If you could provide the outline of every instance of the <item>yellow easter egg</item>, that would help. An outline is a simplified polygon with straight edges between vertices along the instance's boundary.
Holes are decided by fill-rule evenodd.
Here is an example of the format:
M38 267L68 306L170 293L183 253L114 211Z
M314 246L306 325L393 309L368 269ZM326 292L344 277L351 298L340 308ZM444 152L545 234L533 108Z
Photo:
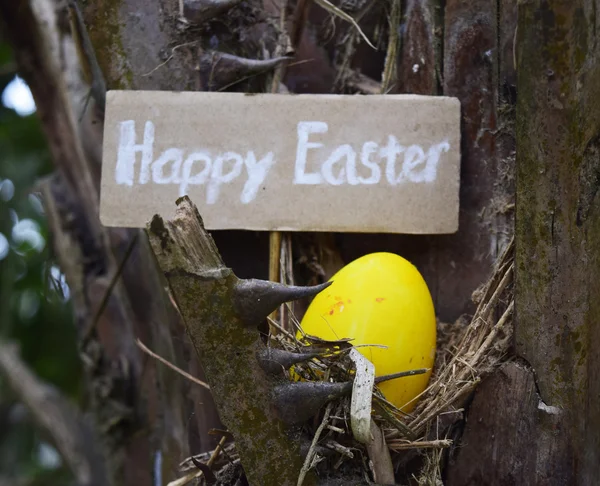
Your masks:
M396 254L381 252L366 255L348 264L332 277L333 284L317 295L311 303L301 323L305 333L328 340L352 338L352 345L385 345L386 349L371 346L356 348L375 365L376 377L414 369L433 367L436 347L436 322L433 302L428 288L423 278L414 265ZM378 386L387 400L406 412L412 411L416 403L415 399L427 386L431 372L424 374L387 381Z

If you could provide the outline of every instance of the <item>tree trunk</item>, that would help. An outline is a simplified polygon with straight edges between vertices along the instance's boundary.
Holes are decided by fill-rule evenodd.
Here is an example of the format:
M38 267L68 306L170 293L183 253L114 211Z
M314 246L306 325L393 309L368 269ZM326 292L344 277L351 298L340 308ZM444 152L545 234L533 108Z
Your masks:
M591 485L597 483L600 471L600 382L598 378L600 335L600 208L596 196L600 181L600 97L600 51L596 21L598 2L582 0L555 2L529 0L519 3L518 49L517 162L516 300L515 348L520 361L508 364L477 391L463 440L468 446L461 450L450 470L449 484L556 484Z
M104 228L98 218L100 159L102 132L102 108L92 99L87 107L87 90L80 74L73 38L63 30L68 23L66 9L49 0L32 0L28 2L0 2L3 30L12 42L20 72L31 88L57 170L55 178L41 184L55 251L68 280L74 305L79 336L79 344L87 374L87 398L96 420L96 431L108 462L107 471L111 484L151 484L153 475L157 481L178 476L178 463L190 454L190 450L208 449L215 440L208 437L206 428L218 424L209 392L196 388L178 374L143 355L134 343L137 337L163 357L199 376L201 372L187 342L181 321L165 291L164 280L157 270L147 239L141 231Z
M282 366L272 366L274 358L265 354L269 349L263 342L258 328L276 307L284 302L315 294L327 286L307 287L286 287L269 282L256 280L240 280L225 266L211 237L205 230L198 211L188 198L179 199L176 215L172 221L164 221L158 214L148 226L151 243L159 264L165 273L195 349L205 371L224 423L236 442L236 447L250 484L291 486L296 484L304 461L301 452L300 430L290 431L275 411L272 396L272 389L282 377ZM316 479L312 471L303 483L307 486L314 485ZM261 367L261 357L267 360ZM270 373L264 369L275 368Z

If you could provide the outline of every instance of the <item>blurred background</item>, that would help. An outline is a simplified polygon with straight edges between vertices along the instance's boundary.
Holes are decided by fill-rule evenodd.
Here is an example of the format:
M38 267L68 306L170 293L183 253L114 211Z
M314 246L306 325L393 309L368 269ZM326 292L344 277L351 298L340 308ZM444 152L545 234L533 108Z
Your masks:
M35 105L28 87L16 74L16 67L9 44L0 42L0 166L0 339L11 340L19 345L22 357L39 377L54 385L75 402L81 401L81 372L68 289L65 279L52 254L47 225L41 201L36 192L36 183L52 171L51 161L35 110ZM68 470L62 465L60 456L33 424L25 407L16 401L0 375L0 486L49 485L62 485L70 483Z

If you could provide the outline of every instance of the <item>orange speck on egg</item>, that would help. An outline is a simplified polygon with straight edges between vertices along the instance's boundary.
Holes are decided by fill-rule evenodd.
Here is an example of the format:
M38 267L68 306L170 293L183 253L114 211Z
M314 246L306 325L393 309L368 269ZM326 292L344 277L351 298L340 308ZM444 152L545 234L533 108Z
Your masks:
M374 299L376 300L375 301L379 303L384 301L386 299L383 297L378 297Z

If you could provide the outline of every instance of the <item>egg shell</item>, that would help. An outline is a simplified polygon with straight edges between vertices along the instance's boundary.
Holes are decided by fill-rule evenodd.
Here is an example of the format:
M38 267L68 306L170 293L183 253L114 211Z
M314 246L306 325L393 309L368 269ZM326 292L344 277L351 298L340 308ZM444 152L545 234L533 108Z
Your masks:
M351 338L354 346L370 344L387 346L386 349L370 346L357 349L375 365L376 376L385 375L420 368L433 368L436 348L436 323L434 305L428 288L423 278L414 265L398 255L384 252L367 254L345 266L332 277L332 285L317 295L311 303L301 323L304 332L328 340ZM415 399L427 386L432 371L425 374L395 379L378 385L387 399L405 412L411 411L417 403Z

